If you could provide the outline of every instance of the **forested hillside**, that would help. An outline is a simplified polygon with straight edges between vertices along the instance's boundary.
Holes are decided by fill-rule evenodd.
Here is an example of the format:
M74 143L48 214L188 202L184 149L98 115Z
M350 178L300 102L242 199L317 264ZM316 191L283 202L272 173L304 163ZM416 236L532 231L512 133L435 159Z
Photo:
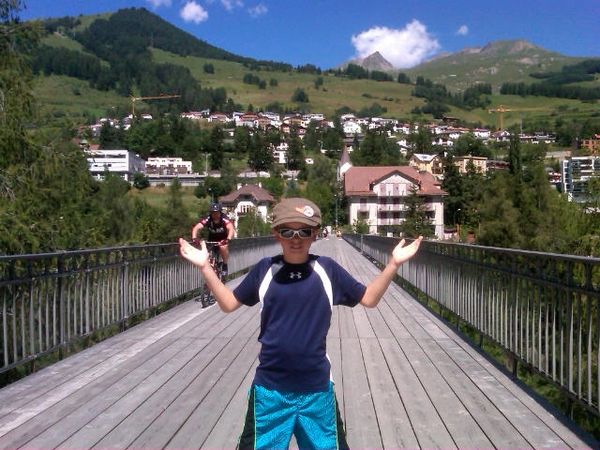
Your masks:
M45 252L66 249L90 248L135 242L168 242L188 232L191 222L188 212L183 208L179 186L174 186L168 207L159 209L153 208L142 202L132 200L127 194L130 185L119 178L110 178L101 184L93 180L87 169L87 161L78 147L71 142L74 130L69 127L54 130L40 129L35 126L36 115L35 99L32 95L32 73L28 63L43 31L35 24L18 23L18 10L4 3L0 9L0 84L3 94L0 112L0 254L15 254Z
M585 60L577 64L564 66L560 72L535 72L530 75L543 81L529 84L509 82L503 83L500 92L506 95L558 97L559 98L579 99L585 101L596 100L600 100L600 86L589 86L585 84L587 82L592 83L599 78L600 70L600 60Z

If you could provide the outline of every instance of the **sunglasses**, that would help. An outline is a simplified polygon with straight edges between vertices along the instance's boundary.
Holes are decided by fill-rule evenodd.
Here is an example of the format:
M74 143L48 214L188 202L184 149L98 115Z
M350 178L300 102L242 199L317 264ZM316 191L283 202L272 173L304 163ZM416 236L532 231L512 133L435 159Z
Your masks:
M279 236L284 239L293 239L296 235L302 239L307 239L312 237L312 228L291 229L289 228L282 228L278 230Z

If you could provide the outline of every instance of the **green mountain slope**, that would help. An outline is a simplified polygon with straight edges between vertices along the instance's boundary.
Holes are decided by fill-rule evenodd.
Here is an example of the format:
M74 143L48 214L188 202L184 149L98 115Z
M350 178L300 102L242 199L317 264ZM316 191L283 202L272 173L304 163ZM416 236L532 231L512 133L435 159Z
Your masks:
M465 49L459 52L442 56L419 65L405 72L414 79L419 75L445 85L451 90L460 91L476 83L490 83L496 93L503 82L524 82L529 83L538 81L529 75L534 72L544 72L559 71L563 66L576 63L586 59L565 56L558 53L549 51L522 40L509 40L492 42L480 48Z
M381 116L408 119L416 118L410 112L424 104L424 100L411 96L414 86L392 82L379 82L371 80L352 80L329 73L315 74L301 73L282 63L262 62L229 53L197 39L142 8L132 8L108 15L78 17L72 27L57 27L42 41L45 45L77 51L100 58L103 66L111 64L103 56L112 41L108 38L100 50L85 47L76 40L77 33L106 30L108 20L120 43L131 42L131 51L145 49L154 63L185 67L203 89L225 88L228 97L242 108L266 109L275 104L287 110L301 110L325 113L329 118L342 107L359 113L377 106ZM465 50L459 53L438 58L405 72L414 81L418 75L443 84L456 93L477 82L490 83L494 91L489 108L469 111L452 107L449 114L465 121L493 127L497 122L497 117L487 111L502 105L512 110L503 116L506 126L536 117L542 121L551 120L558 116L587 117L599 114L596 102L586 103L576 100L497 95L498 89L503 82L536 82L529 73L558 71L566 64L573 64L584 59L567 57L542 49L524 41L496 41L482 48ZM65 76L41 76L37 78L36 90L43 114L48 119L68 117L77 122L91 116L122 114L130 110L129 96L115 94L114 90L102 91L89 87L86 82ZM298 105L290 100L297 88L304 89L310 102ZM266 86L262 89L255 84L244 83L244 76L251 74L265 82ZM150 110L154 105L137 102L136 111ZM191 104L189 109L202 109L203 105ZM204 70L208 64L214 68L214 73ZM594 86L600 83L600 79L586 84ZM163 91L143 94L152 95L171 92ZM322 78L322 86L315 83L318 77ZM132 22L144 24L133 28Z
M132 46L140 45L158 48L181 55L188 55L235 61L245 63L255 62L254 59L236 55L214 46L178 28L156 15L143 8L126 8L115 12L100 15L82 16L67 19L50 19L45 21L47 28L56 29L63 35L73 36L88 33L95 33L102 35L108 26L112 37L117 42L121 42L121 35L126 35Z

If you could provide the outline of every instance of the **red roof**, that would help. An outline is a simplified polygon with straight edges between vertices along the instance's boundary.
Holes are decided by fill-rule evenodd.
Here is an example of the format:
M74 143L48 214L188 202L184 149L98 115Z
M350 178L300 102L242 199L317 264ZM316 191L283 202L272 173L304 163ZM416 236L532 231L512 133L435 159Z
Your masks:
M273 196L267 190L260 187L257 185L249 184L243 186L239 189L219 198L220 201L224 203L234 203L238 201L241 197L246 196L250 196L254 198L257 202L274 202L275 200Z
M369 167L352 167L345 173L344 184L345 192L346 196L354 196L358 195L367 196L375 196L372 186L383 181L388 178L397 174L411 182L416 184L420 184L419 195L446 195L448 194L439 187L439 182L433 175L428 172L419 172L416 168L408 166L371 166Z

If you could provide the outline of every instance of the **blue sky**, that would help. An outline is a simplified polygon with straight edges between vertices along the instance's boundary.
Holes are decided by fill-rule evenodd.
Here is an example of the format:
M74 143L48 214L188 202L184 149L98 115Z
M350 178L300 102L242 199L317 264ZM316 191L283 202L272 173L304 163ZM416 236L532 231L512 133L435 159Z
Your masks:
M600 57L600 0L505 0L501 2L474 0L283 0L22 0L26 7L19 15L24 20L40 18L85 15L113 11L128 7L144 7L178 27L213 45L242 56L290 63L295 66L310 63L325 69L335 67L355 57L367 56L377 50L397 68L409 68L441 52L455 52L467 47L480 47L495 40L524 39L544 48L570 56Z

